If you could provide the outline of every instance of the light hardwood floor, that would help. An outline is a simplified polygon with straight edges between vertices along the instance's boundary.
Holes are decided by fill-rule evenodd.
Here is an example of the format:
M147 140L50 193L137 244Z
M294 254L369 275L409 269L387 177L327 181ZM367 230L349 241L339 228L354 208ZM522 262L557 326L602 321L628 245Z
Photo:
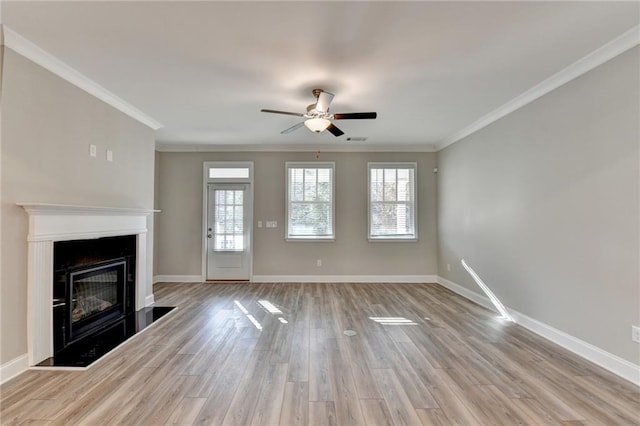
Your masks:
M1 387L1 424L225 424L230 425L295 424L408 424L460 424L464 425L513 424L640 424L640 392L639 388L472 303L435 284L158 284L154 287L157 305L180 307L161 322L127 342L96 365L82 372L29 371ZM271 314L257 303L267 299L283 312ZM355 330L355 336L345 336L344 330Z

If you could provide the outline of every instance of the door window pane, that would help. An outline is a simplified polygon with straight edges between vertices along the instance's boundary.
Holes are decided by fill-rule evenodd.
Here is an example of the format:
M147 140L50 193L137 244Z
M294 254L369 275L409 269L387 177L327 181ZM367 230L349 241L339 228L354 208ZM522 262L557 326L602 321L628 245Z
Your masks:
M243 214L244 190L216 189L214 197L216 201L214 224L214 250L219 251L240 251L244 250L244 218Z

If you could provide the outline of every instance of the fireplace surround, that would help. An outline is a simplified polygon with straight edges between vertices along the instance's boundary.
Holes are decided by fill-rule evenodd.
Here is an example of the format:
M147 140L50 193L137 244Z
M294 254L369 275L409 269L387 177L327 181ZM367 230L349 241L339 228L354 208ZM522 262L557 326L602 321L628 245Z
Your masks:
M54 276L54 244L64 241L85 240L93 240L106 237L131 236L135 241L135 288L131 296L132 309L137 311L153 304L153 296L151 290L149 264L147 245L147 218L154 210L35 203L18 203L29 215L27 293L27 338L29 365L34 366L54 355L54 335L53 330L55 301L53 288ZM91 274L86 271L85 283L80 287L91 287L91 279L86 279ZM116 268L100 279L109 281L108 277L118 273ZM83 273L81 268L72 272ZM103 302L92 300L95 305ZM77 276L82 282L84 276ZM79 330L80 334L87 330Z
M79 340L96 333L135 312L135 287L136 235L54 242L54 252L53 309L54 354L57 355Z

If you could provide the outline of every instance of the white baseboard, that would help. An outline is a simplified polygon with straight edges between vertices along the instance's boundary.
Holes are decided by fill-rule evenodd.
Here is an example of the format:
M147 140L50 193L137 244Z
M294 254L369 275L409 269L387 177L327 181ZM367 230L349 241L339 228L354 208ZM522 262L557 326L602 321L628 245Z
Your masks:
M636 365L589 343L575 337L516 311L510 309L509 311L517 323L535 333L540 335L574 353L590 361L639 386L640 386L640 365Z
M204 281L202 276L198 275L157 275L153 277L153 283L155 284L159 282L184 283L182 282L196 283L200 283Z
M470 290L460 285L446 279L442 277L438 276L436 282L446 288L488 309L492 311L497 312L495 307L489 298L485 296Z
M148 307L154 305L155 302L154 295L152 294L148 296L146 296L145 301L145 307Z
M640 386L640 366L632 363L591 344L566 333L553 327L507 307L508 312L512 316L516 323L577 355L590 361L635 384ZM438 276L437 283L462 296L488 309L495 311L495 307L487 297L474 292L442 277Z
M254 275L251 280L252 282L265 283L292 282L323 282L327 283L334 282L371 282L380 283L384 282L397 283L435 283L437 275L330 275ZM199 283L204 281L200 275L156 275L153 279L154 284L160 282L183 283Z
M251 282L268 283L310 282L329 283L338 283L342 282L357 283L436 283L437 275L254 275Z
M28 369L28 355L26 353L4 364L0 365L0 384L4 383L20 374Z

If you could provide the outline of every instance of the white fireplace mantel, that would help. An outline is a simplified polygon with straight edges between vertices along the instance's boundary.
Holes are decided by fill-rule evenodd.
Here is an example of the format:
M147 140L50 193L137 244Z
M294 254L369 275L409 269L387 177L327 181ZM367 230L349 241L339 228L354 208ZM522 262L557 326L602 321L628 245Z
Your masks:
M159 211L155 210L35 203L16 203L25 209L29 216L28 247L28 299L27 320L29 365L33 366L53 355L53 319L52 310L53 288L53 254L54 242L126 235L136 235L136 310L143 309L147 300L147 264L148 260L146 239L147 227L147 216Z
M146 217L157 210L136 209L107 207L82 206L36 203L16 203L26 210L29 215L29 230L28 241L41 241L45 240L60 241L76 239L87 239L108 236L137 234L141 232L146 232Z

